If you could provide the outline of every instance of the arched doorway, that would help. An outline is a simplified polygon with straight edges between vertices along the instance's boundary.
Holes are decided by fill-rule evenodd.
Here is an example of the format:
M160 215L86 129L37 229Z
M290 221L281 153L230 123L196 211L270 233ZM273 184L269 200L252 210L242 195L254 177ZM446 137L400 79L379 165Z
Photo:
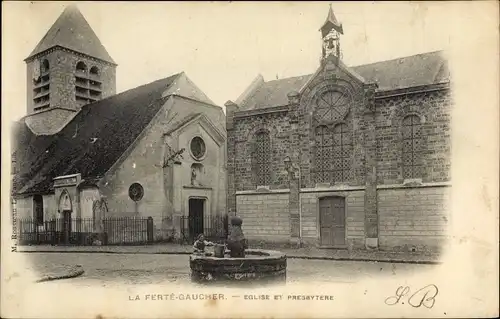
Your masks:
M72 224L72 203L71 198L68 192L64 190L61 195L59 201L59 211L62 217L62 237L63 243L68 244L71 242Z
M346 236L345 209L345 198L334 196L332 197L319 198L319 208L320 230L320 245L327 247L343 247L346 245L346 241L345 234Z

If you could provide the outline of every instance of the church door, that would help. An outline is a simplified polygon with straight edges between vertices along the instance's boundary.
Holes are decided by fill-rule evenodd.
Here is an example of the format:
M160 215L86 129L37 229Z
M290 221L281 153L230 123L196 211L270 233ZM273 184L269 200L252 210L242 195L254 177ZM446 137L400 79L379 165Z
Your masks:
M342 247L346 245L345 232L346 234L345 225L345 199L341 197L329 197L327 198L321 198L319 202L320 218L320 245L327 247Z
M194 239L200 234L204 234L204 204L205 200L197 198L189 198L189 236Z

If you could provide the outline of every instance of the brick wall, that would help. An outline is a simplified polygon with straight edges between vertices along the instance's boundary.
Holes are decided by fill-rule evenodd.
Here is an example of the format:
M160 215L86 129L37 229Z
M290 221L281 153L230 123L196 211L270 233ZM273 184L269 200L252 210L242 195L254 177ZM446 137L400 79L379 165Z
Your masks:
M414 249L418 251L427 250L439 250L441 245L445 242L445 237L448 224L448 203L450 192L450 187L422 187L418 188L378 189L379 238L379 247L383 250L410 250Z
M258 194L236 195L237 209L237 215L243 219L243 223L242 228L247 239L257 239L279 241L288 241L290 234L290 227L288 205L288 193L281 194Z
M449 92L444 90L422 93L380 99L376 100L377 107L376 118L377 140L377 158L378 184L402 184L403 178L401 127L401 122L406 115L411 114L419 115L422 123L423 153L422 151L424 171L422 178L422 182L442 182L450 180L451 151L451 142L450 131L451 123L450 119L451 109Z
M302 219L302 235L304 240L313 244L317 244L320 237L319 226L319 198L326 196L342 196L346 198L346 234L347 242L349 247L358 248L364 247L364 239L365 235L364 228L364 191L347 191L343 192L321 192L301 193Z

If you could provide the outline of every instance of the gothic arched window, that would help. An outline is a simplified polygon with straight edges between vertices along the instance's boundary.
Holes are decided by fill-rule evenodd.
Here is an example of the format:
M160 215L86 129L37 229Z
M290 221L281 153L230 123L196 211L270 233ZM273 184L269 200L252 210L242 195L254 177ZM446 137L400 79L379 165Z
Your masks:
M320 183L323 182L331 182L331 175L332 163L331 159L333 142L331 133L327 126L317 126L315 133L315 140L316 144L315 153L315 164L316 182Z
M403 176L404 179L421 178L423 170L422 157L422 137L421 130L422 126L419 117L415 115L409 115L403 119L402 126L402 142Z
M271 153L270 136L268 131L260 131L255 134L254 139L254 151L252 155L252 161L255 179L256 186L265 186L270 185L271 181Z
M344 182L349 180L350 176L351 162L352 146L353 146L351 133L347 125L342 123L335 126L333 130L333 150L332 154L333 164L333 182Z
M330 129L326 126L318 126L316 129L315 139L316 139L315 167L316 173L316 182L334 183L345 182L349 180L350 176L352 145L352 138L347 125L342 123L337 125L333 129Z

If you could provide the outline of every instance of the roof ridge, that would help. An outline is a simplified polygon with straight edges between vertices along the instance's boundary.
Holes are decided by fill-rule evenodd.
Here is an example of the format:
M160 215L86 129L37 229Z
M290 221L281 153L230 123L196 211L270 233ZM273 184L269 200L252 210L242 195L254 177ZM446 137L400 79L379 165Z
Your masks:
M88 104L85 104L82 108L84 107L93 105L119 96L123 96L124 94L129 93L132 91L140 89L152 84L157 83L164 81L166 81L176 77L180 76L182 72L175 74L164 78L155 80L150 82L127 90L116 94Z
M379 63L388 62L406 58L409 58L423 55L434 54L439 52L443 52L445 50L437 50L433 51L423 52L406 56L402 56L385 60L378 61L369 63L356 65L350 66L347 67L352 68L353 68L371 65Z
M402 56L386 60L383 60L364 64L354 65L353 66L345 65L349 68L354 68L372 65L379 63L381 63L393 61L405 58L409 58L419 56L419 55L434 54L440 52L444 52L444 50L436 50L434 51L424 52L406 56ZM312 73L287 77L267 81L263 82L266 84L279 81L302 77L312 76L315 72Z
M315 73L309 73L311 74L307 74L295 76L286 77L278 79L276 79L263 82L267 84L268 84L268 83L281 81L282 80L292 79L297 78L310 76L314 74Z

